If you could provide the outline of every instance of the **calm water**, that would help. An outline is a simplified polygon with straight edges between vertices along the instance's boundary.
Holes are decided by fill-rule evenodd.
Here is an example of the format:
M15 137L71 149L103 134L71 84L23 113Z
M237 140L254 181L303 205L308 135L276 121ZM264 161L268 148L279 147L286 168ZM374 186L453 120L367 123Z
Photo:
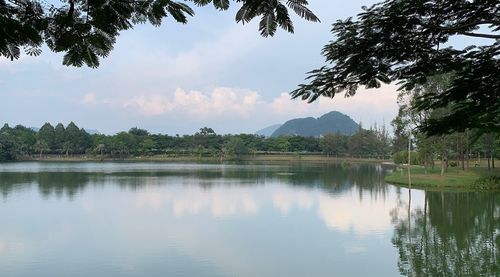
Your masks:
M0 276L401 276L500 276L500 193L468 192L410 191L384 183L382 168L372 165L219 165L139 163L17 163L0 165Z

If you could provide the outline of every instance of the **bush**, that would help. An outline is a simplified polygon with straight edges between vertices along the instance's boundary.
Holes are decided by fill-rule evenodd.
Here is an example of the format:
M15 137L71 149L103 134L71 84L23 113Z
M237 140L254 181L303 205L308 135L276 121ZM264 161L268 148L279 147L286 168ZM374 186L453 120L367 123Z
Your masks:
M454 161L450 161L449 164L450 167L457 167L458 165L458 163Z
M496 189L500 188L500 176L488 176L490 177L485 177L481 178L474 182L473 186L477 188L484 189Z
M393 156L393 159L394 163L399 164L407 164L408 162L408 151L398 151L400 152L396 152ZM420 156L418 152L412 151L411 154L411 164L414 165L419 165L421 164L421 160Z

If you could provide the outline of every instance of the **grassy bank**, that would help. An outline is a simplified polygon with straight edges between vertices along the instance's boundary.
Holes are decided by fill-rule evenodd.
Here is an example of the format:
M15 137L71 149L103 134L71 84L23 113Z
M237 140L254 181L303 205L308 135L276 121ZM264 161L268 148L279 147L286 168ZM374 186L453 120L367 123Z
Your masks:
M24 160L31 161L41 161L64 162L103 161L125 161L134 162L139 161L162 162L206 162L210 163L229 162L297 162L320 163L339 162L366 163L378 163L383 162L386 160L368 158L337 157L312 154L285 153L281 154L261 154L249 155L238 157L227 157L209 156L181 155L174 156L170 155L143 156L139 157L113 158L104 158L96 156L59 156L35 157Z
M447 172L442 176L440 174L440 168L428 169L427 175L423 167L412 166L410 174L413 187L453 188L489 189L500 190L500 169L497 168L489 170L482 167L465 169L465 171L458 168L449 168ZM399 168L386 176L385 181L390 183L408 186L409 181L407 168Z

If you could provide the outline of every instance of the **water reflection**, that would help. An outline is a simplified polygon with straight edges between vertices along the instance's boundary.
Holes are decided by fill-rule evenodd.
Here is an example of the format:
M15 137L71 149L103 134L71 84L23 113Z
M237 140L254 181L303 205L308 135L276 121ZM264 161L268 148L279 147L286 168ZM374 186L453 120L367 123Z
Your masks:
M496 193L474 192L437 192L427 191L420 207L410 208L417 203L405 201L400 201L396 209L392 211L395 229L392 241L398 250L399 256L398 267L402 275L411 276L498 276L500 272L500 258L499 254L500 242L500 195Z
M83 194L87 187L102 187L106 185L114 185L135 191L134 205L138 209L169 210L177 217L206 213L216 218L247 216L254 215L270 204L285 217L292 209L313 210L329 229L366 235L390 229L389 209L385 204L389 189L383 182L383 172L380 167L371 165L360 165L344 166L340 164L271 166L214 166L191 169L183 167L161 169L156 166L154 170L122 171L119 163L114 171L107 169L100 172L86 172L83 168L79 170L72 163L73 172L63 171L59 165L56 172L52 172L45 166L42 172L17 172L16 170L0 172L0 190L6 200L12 193L36 186L43 198L67 196L70 200L78 194ZM93 205L88 201L83 204L84 209L89 212L93 210Z
M64 275L121 276L125 275L244 276L396 276L400 274L410 276L496 276L499 272L500 201L498 193L460 192L427 192L413 189L409 202L409 191L385 184L382 168L372 165L343 166L338 164L316 165L218 165L202 166L198 165L124 164L71 164L69 169L59 163L51 169L50 164L36 164L15 165L0 169L0 222L0 275L33 276L53 276L58 263L69 265ZM68 249L79 249L74 253L68 253Z
M2 168L0 163L0 191L5 198L15 190L21 190L35 183L43 195L60 197L64 195L71 197L85 189L89 185L98 186L111 182L127 188L141 188L145 185L165 185L164 181L174 178L178 181L193 185L192 180L196 180L196 185L205 188L221 185L230 186L251 186L262 185L272 182L308 188L319 188L331 194L340 194L355 187L360 198L367 193L374 197L384 197L387 191L387 187L383 181L383 172L381 167L370 165L356 165L344 166L340 164L302 165L274 166L248 165L214 165L205 167L179 164L175 166L167 163L164 168L157 164L139 164L135 170L133 164L105 163L99 169L98 164L84 163L80 167L73 163L69 164L72 171L63 170L65 163L55 163L53 171L50 170L50 163L43 163L43 167L38 163L21 163L18 167L11 166ZM43 168L43 171L35 171L39 168ZM147 165L151 165L152 168L148 169ZM89 172L89 168L95 170Z

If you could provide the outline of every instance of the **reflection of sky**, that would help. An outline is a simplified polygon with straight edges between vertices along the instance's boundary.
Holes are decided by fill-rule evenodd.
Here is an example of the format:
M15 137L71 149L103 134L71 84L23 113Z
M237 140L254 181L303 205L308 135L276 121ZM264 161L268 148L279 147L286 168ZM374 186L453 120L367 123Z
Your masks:
M263 186L243 186L236 181L229 185L226 181L211 180L211 187L199 186L200 179L186 178L145 178L147 183L131 190L113 185L113 178L104 186L90 186L72 199L58 198L41 198L36 187L13 194L0 203L0 272L16 272L23 276L29 276L36 272L38 276L52 276L56 267L65 275L76 276L83 271L96 274L104 273L108 276L140 275L147 273L151 276L164 274L191 276L299 276L364 275L368 272L386 276L397 275L397 257L390 242L392 231L390 211L396 207L397 190L392 187L381 197L365 193L360 197L359 188L351 188L334 195L317 188L290 186L285 183L267 183ZM419 192L415 192L413 198L417 201ZM403 190L401 198L407 196Z
M262 187L216 186L208 189L197 186L184 187L174 186L147 188L136 193L134 202L137 209L161 210L168 211L178 217L206 214L215 218L253 216L263 207L271 206L283 215L289 215L293 210L302 209L310 212L315 211L326 227L334 230L362 235L369 235L375 233L381 233L391 230L390 211L395 208L396 196L393 192L386 198L373 198L368 195L361 199L354 188L338 196L331 195L324 191L290 187L278 184Z

